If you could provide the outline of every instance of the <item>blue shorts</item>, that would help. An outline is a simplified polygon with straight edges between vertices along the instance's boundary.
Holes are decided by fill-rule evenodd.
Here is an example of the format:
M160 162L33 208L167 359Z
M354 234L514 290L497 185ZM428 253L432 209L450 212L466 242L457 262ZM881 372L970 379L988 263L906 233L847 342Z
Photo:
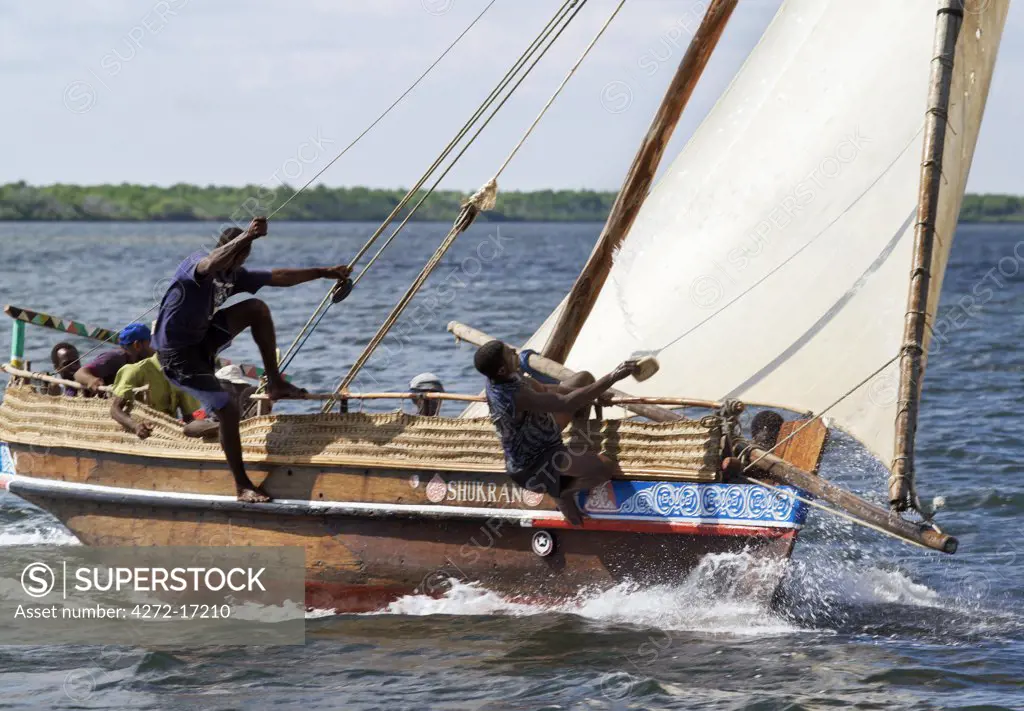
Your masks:
M211 320L210 327L204 339L196 344L178 348L160 349L157 354L164 374L174 386L197 399L208 413L213 413L226 407L232 400L232 395L225 390L215 375L217 353L230 345L233 336L227 328L221 312L216 312Z

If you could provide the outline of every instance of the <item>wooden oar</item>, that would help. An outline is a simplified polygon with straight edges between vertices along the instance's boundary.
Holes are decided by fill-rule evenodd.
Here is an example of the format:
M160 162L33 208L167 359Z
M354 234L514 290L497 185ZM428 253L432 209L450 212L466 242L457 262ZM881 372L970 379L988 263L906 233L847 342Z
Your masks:
M11 305L6 305L3 312L13 319L37 326L59 331L81 337L114 345L118 345L118 332L105 328L81 323L77 321L56 316ZM265 373L263 368L248 363L238 363L245 377L256 380L262 377ZM233 364L230 360L220 357L216 359L218 367ZM289 377L285 376L286 380L290 381Z

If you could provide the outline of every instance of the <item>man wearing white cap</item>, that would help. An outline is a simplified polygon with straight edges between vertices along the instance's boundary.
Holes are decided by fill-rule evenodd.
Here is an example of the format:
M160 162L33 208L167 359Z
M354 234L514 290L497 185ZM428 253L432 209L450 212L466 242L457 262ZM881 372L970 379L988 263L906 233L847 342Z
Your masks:
M246 377L241 367L237 364L228 364L215 371L215 377L235 399L241 412L245 412L249 404L249 397L257 391L256 383L250 379ZM257 415L265 415L270 413L271 404L269 400L260 400L257 406Z
M416 376L410 381L409 388L413 395L411 399L417 410L417 414L424 416L437 416L442 403L440 399L427 398L423 394L432 392L437 393L445 392L443 385L438 377L432 373L426 372Z

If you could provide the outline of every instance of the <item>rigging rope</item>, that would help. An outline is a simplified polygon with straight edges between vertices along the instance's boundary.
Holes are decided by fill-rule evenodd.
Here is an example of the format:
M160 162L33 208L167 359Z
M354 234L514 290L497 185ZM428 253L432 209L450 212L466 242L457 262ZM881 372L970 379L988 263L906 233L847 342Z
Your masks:
M343 392L353 380L430 275L457 237L471 225L479 213L493 207L497 192L497 180L521 148L573 76L624 6L626 0L620 0L617 6L571 68L537 116L494 175L481 189L464 204L450 231L427 263L352 366L335 390L335 394ZM585 3L582 3L531 66L530 71L553 44ZM523 80L525 74L478 131L476 136L485 128ZM323 405L323 412L328 412L337 398L332 398ZM433 186L437 185L447 172L447 169ZM469 143L463 150L468 149Z
M491 0L483 9L409 87L404 91L381 113L330 161L303 185L296 190L281 204L268 214L268 219L276 215L296 197L303 192L351 149L374 128L416 88L432 71L459 43L484 16L498 0ZM128 323L138 322L160 306L159 300ZM84 358L105 345L100 343L79 356L76 362L81 362Z
M432 164L412 187L351 260L349 266L353 268L444 161L525 66L557 29L556 39L588 0L566 0L563 4L534 39ZM282 371L290 364L310 335L317 327L332 304L337 288L336 284L328 292L295 337L281 359L280 367ZM423 204L440 182L439 177L352 282L355 286ZM443 178L453 167L480 133L479 129L440 177ZM536 59L497 108L500 109L537 63ZM541 52L540 57L550 48L550 43Z
M305 190L353 147L396 107L405 97L413 91L483 17L498 0L491 0L472 21L455 39L402 94L397 98L365 129L359 134L340 152L271 213L267 215L269 219L278 213L296 197Z
M843 511L826 506L814 500L757 479L743 475L753 467L808 426L824 417L828 412L849 397L888 367L899 358L897 354L821 411L763 453L761 456L745 465L741 475L745 481L770 489L778 493L861 526L871 529L901 541L929 550L929 548L917 542L902 537ZM741 462L749 452L749 447L738 454ZM938 530L937 526L926 517L925 523Z
M492 180L496 180L504 171L532 133L569 81L575 74L578 69L619 13L625 4L626 0L621 0L614 10L563 79L561 83L538 114L534 121L500 166Z
M395 231L378 250L355 280L356 284L406 224L412 216L446 176L476 138L489 123L542 57L587 1L583 0L579 7L538 57L497 108L474 135L452 163L439 177L430 188L425 196L420 200ZM584 59L618 13L625 1L621 0L618 7L571 69L561 84L538 115L535 120L485 187L491 182L495 183L509 163L527 139Z
M790 440L809 425L825 416L828 412L841 403L855 392L866 384L899 358L899 355L896 355L874 371L826 407L819 413L809 419L785 438L777 442L772 448L768 450L760 457L747 465L743 471L745 472L755 465L780 446Z

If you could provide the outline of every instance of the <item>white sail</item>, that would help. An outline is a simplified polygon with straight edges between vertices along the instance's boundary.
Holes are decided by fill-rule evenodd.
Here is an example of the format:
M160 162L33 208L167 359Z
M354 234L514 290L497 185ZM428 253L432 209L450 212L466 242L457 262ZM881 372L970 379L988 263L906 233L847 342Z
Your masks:
M819 413L899 353L906 305L923 141L923 129L938 6L935 0L787 0L732 84L648 198L614 262L610 276L566 363L571 368L603 373L634 352L654 352L662 363L659 376L628 388L635 393L718 399L731 397ZM959 44L942 199L930 311L934 312L1009 0L970 0ZM885 463L892 455L898 374L895 362L829 413L834 423L854 435ZM551 317L529 343L535 348L544 345Z

